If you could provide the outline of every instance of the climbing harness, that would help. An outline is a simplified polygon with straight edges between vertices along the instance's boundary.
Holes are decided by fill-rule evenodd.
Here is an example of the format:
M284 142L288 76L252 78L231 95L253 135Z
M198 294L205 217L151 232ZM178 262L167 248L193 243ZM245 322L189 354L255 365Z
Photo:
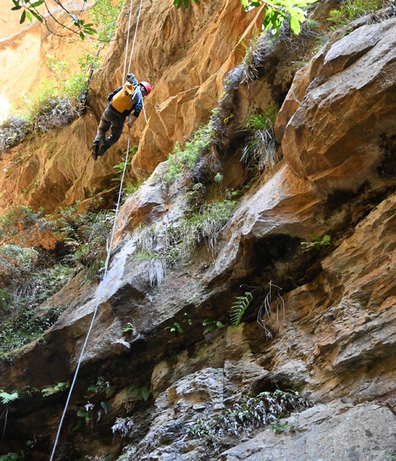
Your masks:
M123 171L120 183L114 219L110 239L107 243L107 255L104 267L104 272L103 279L99 286L99 292L96 298L95 308L92 317L80 354L71 384L69 390L68 395L60 421L50 458L50 461L53 461L63 424L78 374L84 355L87 344L94 325L94 323L98 310L102 295L103 288L106 278L111 255L111 251L114 239L115 229L121 201L123 183L125 177L128 160L128 156L130 148L130 128L128 134L127 148ZM123 75L123 82L125 82L126 72L126 61L129 44L130 27L131 21L133 0L131 0L130 5L129 12L128 29L126 42L125 57ZM128 73L130 69L133 55L142 6L142 0L140 0L140 4L137 19L129 60ZM147 123L146 115L143 107L146 123Z

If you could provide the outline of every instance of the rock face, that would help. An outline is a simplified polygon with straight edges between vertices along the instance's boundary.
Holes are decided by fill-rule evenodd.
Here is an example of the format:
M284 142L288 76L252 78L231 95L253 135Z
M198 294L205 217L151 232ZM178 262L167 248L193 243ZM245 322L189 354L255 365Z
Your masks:
M137 177L151 176L120 209L110 265L104 279L90 286L78 276L46 303L68 307L55 325L38 341L17 352L11 362L1 361L0 389L20 389L20 398L7 407L9 413L3 450L19 454L29 440L35 441L26 459L45 460L52 446L66 396L64 390L45 398L40 391L71 379L81 357L81 368L65 419L56 460L107 459L186 461L286 460L290 461L391 460L395 457L396 399L395 377L396 325L395 247L396 231L394 77L396 21L389 10L374 24L370 16L348 25L348 35L343 30L329 36L329 42L291 79L285 69L312 50L309 35L293 39L285 31L275 44L264 41L253 83L241 82L242 66L227 75L227 94L219 105L221 124L229 139L217 138L216 171L221 171L226 185L232 184L239 196L227 225L181 250L179 245L189 236L183 225L192 217L199 190L205 185L213 196L238 196L212 180L211 151L189 172L170 183L165 180L170 164L163 161L172 144L189 135L191 130L207 117L220 94L222 77L238 63L235 48L240 36L250 33L262 13L254 10L246 17L236 2L207 2L186 11L187 21L168 4L144 5L146 36L139 38L135 71L156 85L147 101L148 125L137 128L141 141L131 169ZM95 165L86 159L87 151L71 150L70 144L94 131L94 115L88 115L64 131L60 137L76 132L69 144L70 167L63 170L63 184L55 173L65 166L56 146L50 159L40 139L28 165L46 166L41 190L54 191L49 210L80 196L87 184L104 184L116 149ZM250 107L262 110L281 99L283 103L276 120L275 133L284 159L246 187L246 174L238 164L246 139L239 125ZM91 99L96 117L104 103L93 100L112 86L111 77L121 80L122 49L115 43L103 68L96 74ZM242 322L237 328L229 324L230 309L238 299L244 303ZM84 356L79 357L93 314L98 312ZM304 405L291 404L290 388L304 398ZM24 181L32 180L26 165L12 174L24 173ZM251 413L246 402L261 395ZM117 37L123 36L126 25L121 17ZM169 248L180 251L169 264ZM27 199L41 201L38 190ZM223 108L229 100L230 120ZM41 420L40 434L32 423ZM315 9L313 17L326 22ZM239 17L235 31L229 25ZM249 100L252 87L259 90Z
M77 34L68 31L57 24L56 20L70 27L71 20L56 3L51 0L45 3L55 19L50 18L44 6L37 8L46 18L47 26L36 21L31 24L27 19L23 24L19 23L22 10L16 11L11 10L12 6L5 0L1 0L0 5L2 12L2 26L0 34L0 64L2 69L6 69L0 77L1 93L1 102L6 101L18 109L23 108L22 95L30 96L36 86L45 78L53 79L53 73L47 65L49 54L53 57L56 62L66 60L71 72L79 72L80 68L77 58L85 53L92 52L93 46L89 41L82 42ZM70 12L80 12L82 8L89 7L92 2L63 2ZM1 120L5 114L2 113Z
M290 118L287 123L282 141L283 154L295 173L299 176L307 178L320 188L330 192L336 189L344 188L355 190L366 180L373 181L377 175L376 169L381 157L384 137L393 135L395 130L394 114L396 101L395 96L395 82L387 77L395 72L394 35L395 19L376 24L364 25L320 51L296 82L291 91L295 97L289 97L285 104L285 111ZM301 99L296 101L297 94Z
M341 403L329 405L323 405L304 411L299 415L297 433L289 435L275 434L269 430L265 431L248 442L226 452L221 457L221 461L237 461L241 460L254 461L269 461L274 459L295 461L303 459L307 461L346 459L344 460L362 459L381 460L393 452L395 415L387 409L376 404L370 403L353 407Z

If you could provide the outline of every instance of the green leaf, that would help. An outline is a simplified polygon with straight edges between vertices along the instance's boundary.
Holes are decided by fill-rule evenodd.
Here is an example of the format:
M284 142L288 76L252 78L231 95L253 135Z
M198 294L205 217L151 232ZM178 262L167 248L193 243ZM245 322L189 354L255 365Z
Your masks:
M36 8L40 6L44 3L44 0L40 0L38 1L33 3L28 7L31 8Z
M0 394L1 403L5 405L12 401L14 401L18 399L19 397L19 395L17 391L13 391L11 394L6 392L2 391Z
M293 16L291 16L290 19L290 26L293 33L297 35L300 33L300 24L298 20Z
M24 10L21 15L20 22L21 25L26 19L26 10Z
M237 297L233 304L231 308L231 321L232 325L236 328L240 323L243 315L253 299L253 295L249 292L245 292L244 296Z
M32 15L40 22L43 23L43 18L37 13L33 10L29 10Z

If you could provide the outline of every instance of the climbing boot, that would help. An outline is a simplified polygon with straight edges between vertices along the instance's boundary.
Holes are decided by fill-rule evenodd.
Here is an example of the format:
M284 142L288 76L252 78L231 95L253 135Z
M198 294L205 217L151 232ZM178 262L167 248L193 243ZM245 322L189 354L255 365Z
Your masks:
M99 152L102 150L101 149L104 145L104 141L102 140L96 140L93 142L92 149L92 157L95 161L100 156L104 154Z
M106 152L108 148L105 143L106 142L101 142L99 147L97 156L102 156Z

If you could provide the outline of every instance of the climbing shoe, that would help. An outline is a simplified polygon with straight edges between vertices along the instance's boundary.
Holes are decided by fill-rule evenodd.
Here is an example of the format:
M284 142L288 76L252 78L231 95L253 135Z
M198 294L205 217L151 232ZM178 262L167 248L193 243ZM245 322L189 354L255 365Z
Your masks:
M102 156L106 152L108 148L104 142L102 142L99 147L97 156Z
M101 151L104 146L104 141L100 140L98 141L94 141L92 147L92 158L96 161L99 156L103 155L104 151L102 153Z

